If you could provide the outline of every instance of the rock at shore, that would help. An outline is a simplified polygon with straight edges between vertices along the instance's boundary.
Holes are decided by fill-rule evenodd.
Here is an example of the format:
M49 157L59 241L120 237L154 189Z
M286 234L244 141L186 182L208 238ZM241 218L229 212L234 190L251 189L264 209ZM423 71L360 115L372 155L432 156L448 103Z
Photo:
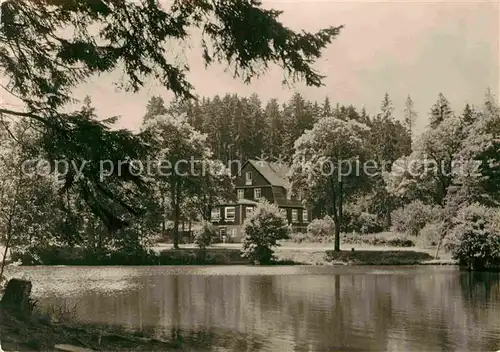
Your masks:
M2 298L0 304L2 308L11 311L21 313L30 313L30 298L32 286L31 282L26 280L18 279L10 279L7 284Z

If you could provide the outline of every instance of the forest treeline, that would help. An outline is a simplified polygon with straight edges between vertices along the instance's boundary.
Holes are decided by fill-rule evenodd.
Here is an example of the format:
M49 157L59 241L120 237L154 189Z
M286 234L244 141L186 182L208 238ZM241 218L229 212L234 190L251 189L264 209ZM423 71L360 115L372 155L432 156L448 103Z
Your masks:
M478 106L464 105L463 111L453 111L444 95L439 93L435 104L429 108L429 116L417 116L410 96L401 115L396 114L389 94L382 97L379 114L369 115L365 110L329 102L310 102L297 93L287 102L281 103L274 99L264 103L256 93L248 98L232 94L166 103L161 97L152 97L145 108L142 127L132 148L138 159L177 160L194 158L204 160L223 172L209 172L200 176L189 175L140 175L129 171L124 175L135 182L113 184L113 177L106 179L107 187L86 182L70 187L74 173L58 174L56 169L50 177L24 173L23 160L44 159L41 146L48 141L27 118L1 126L2 149L1 216L4 233L3 242L15 249L15 257L27 263L47 262L55 248L81 248L92 259L118 253L130 259L112 259L119 262L145 257L152 240L171 234L174 248L180 245L179 228L187 223L208 220L211 207L235 197L227 161L280 157L290 165L290 193L299 193L314 210L315 217L334 224L335 249L339 250L340 232L373 233L390 229L416 236L423 232L431 245L440 247L444 239L445 247L450 249L459 242L455 229L457 220L468 225L468 217L483 218L491 225L498 211L500 171L499 154L500 117L498 105L488 89L483 105ZM329 159L338 165L344 161L363 162L374 161L375 173L337 176L303 168L305 159L315 163ZM95 121L98 117L90 99L86 98L80 113L81 122ZM480 162L475 174L463 169L456 170L457 162L465 159ZM419 118L429 121L422 135L413 135L414 123ZM85 165L86 170L99 167L96 155L86 154L94 162ZM110 129L116 119L104 120ZM123 138L120 132L114 138ZM429 169L429 163L438 167Z
M306 130L311 129L316 121L323 116L334 116L344 120L355 120L377 129L384 128L390 138L401 138L397 143L401 149L396 157L409 150L411 133L417 118L412 99L408 96L404 111L396 115L389 95L381 96L381 104L380 113L369 116L364 108L359 109L351 105L347 106L331 102L327 96L322 102L306 100L300 93L296 93L287 101L281 102L276 99L264 100L256 94L247 97L229 94L223 96L199 97L195 100L183 101L173 101L167 104L161 97L152 97L147 104L145 119L164 113L185 114L190 124L197 130L208 135L210 148L218 159L226 163L230 160L243 160L254 159L265 156L271 159L281 157L291 162L295 142ZM440 105L449 110L449 102L441 94L433 109L437 115Z

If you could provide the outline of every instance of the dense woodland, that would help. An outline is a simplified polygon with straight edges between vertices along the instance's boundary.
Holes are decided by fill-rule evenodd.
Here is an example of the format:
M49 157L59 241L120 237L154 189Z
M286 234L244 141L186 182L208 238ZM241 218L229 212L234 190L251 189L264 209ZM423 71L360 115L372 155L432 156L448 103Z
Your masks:
M378 114L372 116L351 106L330 103L328 97L322 103L307 101L299 94L294 94L288 102L281 103L274 99L264 103L257 95L246 97L230 95L166 103L159 97L152 97L145 108L143 127L138 134L149 152L141 157L172 161L193 158L211 163L220 171L197 176L184 176L173 174L167 177L156 175L143 175L142 193L133 187L115 188L113 197L120 201L128 199L133 208L123 202L116 206L99 199L97 206L85 198L86 192L76 193L64 188L68 174L52 168L50 176L43 177L33 169L22 169L22 160L37 159L43 136L26 120L2 127L2 172L8 172L2 179L2 222L12 246L17 247L20 254L60 246L78 246L90 251L92 255L117 250L133 253L160 238L172 239L175 247L179 246L179 229L190 223L208 220L211 206L234 197L229 161L265 157L271 160L278 156L291 166L291 192L300 192L314 209L317 219L328 215L333 221L337 247L341 232L372 233L391 229L417 236L425 226L434 226L429 241L438 246L453 226L450 220L464 204L478 203L490 207L498 207L500 174L498 146L499 108L488 89L483 106L465 105L463 111L453 112L445 96L440 93L428 116L418 117L413 108L412 98L408 97L405 109L399 114L395 113L389 94L383 96ZM349 174L339 178L337 172L329 176L304 168L304 160L313 163L322 158L342 162L348 160L377 162L370 174ZM485 161L474 170L478 175L453 169L463 159ZM430 119L424 134L411 136L417 118ZM82 108L82 115L90 119L98 119L88 97ZM135 176L132 162L123 169ZM437 170L427 167L439 164Z
M500 121L498 103L489 92L480 107L465 105L462 111L453 111L442 93L430 110L429 125L422 135L412 136L414 121L428 116L416 116L409 96L404 113L394 111L389 95L383 96L379 112L370 116L358 108L331 101L309 102L296 93L288 102L263 101L256 95L247 98L233 95L193 99L196 95L186 77L190 65L171 59L166 50L187 39L194 28L204 35L200 38L205 63L228 63L237 78L249 83L272 64L282 67L288 82L302 80L309 86L321 86L323 76L311 66L341 31L342 26L324 28L315 33L294 32L279 22L280 11L263 9L257 1L174 1L169 6L147 0L130 3L101 0L92 2L7 0L1 3L0 66L5 83L1 88L20 103L17 107L0 107L0 231L6 252L10 246L21 261L50 263L50 253L81 249L88 258L108 258L112 255L140 258L147 253L148 243L171 230L175 249L180 243L178 232L182 220L206 219L212 205L233 194L226 162L231 159L245 160L262 156L285 157L291 166L291 192L300 192L319 217L328 216L335 226L335 250L339 249L340 232L374 232L390 228L415 235L434 225L438 248L444 238L451 247L464 243L464 258L476 258L476 248L489 248L481 251L483 265L499 260L498 208L500 177ZM176 102L167 105L158 97L152 98L146 109L141 133L112 129L116 119L97 115L88 98L78 110L67 112L67 104L73 101L72 88L94 76L117 70L123 73L120 87L136 92L150 79L156 79L177 96ZM216 170L201 177L172 175L166 176L144 176L133 162L152 158L173 161L194 156L206 160ZM358 162L377 160L377 176L325 176L314 167L326 160ZM464 160L479 162L471 172L456 171L456 164ZM110 161L114 169L103 180L101 171L103 161ZM429 162L442 166L432 173L426 166ZM26 160L47 160L44 166L34 162L27 166ZM250 36L240 28L255 28ZM29 172L41 168L51 173ZM65 170L62 161L74 167Z

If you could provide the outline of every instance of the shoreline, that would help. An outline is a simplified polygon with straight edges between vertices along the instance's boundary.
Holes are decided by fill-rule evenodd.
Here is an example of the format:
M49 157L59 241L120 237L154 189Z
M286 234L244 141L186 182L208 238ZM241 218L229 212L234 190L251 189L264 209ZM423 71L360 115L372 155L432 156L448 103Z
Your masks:
M22 316L6 311L0 308L0 314L1 350L10 351L72 351L76 352L105 351L148 351L183 350L175 341L162 340L146 336L139 331L128 331L122 327L107 325L88 324L68 321L60 322L53 322L50 316L35 312L30 315ZM63 346L69 349L63 349Z
M373 265L393 265L397 266L408 265L458 265L457 261L448 256L435 259L430 253L434 250L411 247L402 248L379 246L358 246L348 250L344 249L339 252L334 252L330 246L289 246L285 245L275 248L276 261L268 265L273 266L308 265L318 266ZM100 260L90 260L74 256L69 257L63 256L44 263L19 264L11 263L7 265L30 266L72 266L77 267L90 266L186 266L199 265L203 266L220 265L239 266L252 264L246 259L241 257L240 247L232 246L219 246L215 245L203 251L197 248L182 247L178 250L162 247L154 249L155 256L143 262L136 262L132 260L126 260L122 262L114 262L107 258Z

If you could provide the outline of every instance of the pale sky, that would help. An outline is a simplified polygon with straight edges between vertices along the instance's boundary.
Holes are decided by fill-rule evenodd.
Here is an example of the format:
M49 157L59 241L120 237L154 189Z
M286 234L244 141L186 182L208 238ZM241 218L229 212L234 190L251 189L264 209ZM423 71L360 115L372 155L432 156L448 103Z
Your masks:
M314 31L332 25L344 25L342 32L326 50L315 66L325 76L324 87L316 88L298 84L291 88L282 86L282 71L275 67L266 75L248 85L236 79L219 64L205 69L198 44L193 44L191 49L186 46L181 48L191 69L189 77L198 95L211 97L216 94L236 93L240 95L258 94L264 102L271 98L277 98L282 102L286 100L297 90L308 99L322 101L327 95L333 103L352 104L360 108L364 106L371 115L377 113L384 93L388 92L394 102L396 115L400 117L406 95L411 94L419 115L416 128L421 129L427 122L429 110L440 91L449 99L454 109L461 111L465 102L481 104L487 86L491 87L497 98L499 89L499 27L500 15L498 1L384 1L295 1L264 1L265 6L283 10L282 21L288 26L296 30ZM149 82L141 92L135 94L118 91L112 83L121 77L121 72L114 72L94 79L75 89L76 98L82 98L89 93L101 117L121 115L119 126L137 130L141 123L147 101L152 95L160 95L167 101L173 98L171 94L154 82Z

